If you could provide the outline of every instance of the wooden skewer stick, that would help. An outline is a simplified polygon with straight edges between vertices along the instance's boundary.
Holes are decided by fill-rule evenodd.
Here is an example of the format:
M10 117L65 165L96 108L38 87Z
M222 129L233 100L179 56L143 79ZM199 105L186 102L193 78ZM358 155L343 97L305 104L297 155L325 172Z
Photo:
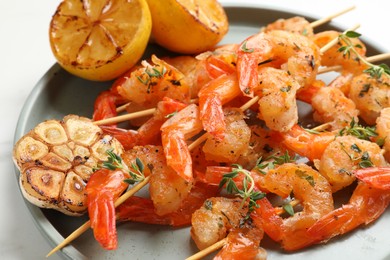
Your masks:
M213 252L223 247L227 242L227 238L226 237L221 240L206 248L187 258L184 260L196 260L201 259ZM276 214L280 215L284 213L286 211L282 208L284 207L277 207L276 209L275 207ZM301 202L298 200L293 200L289 203L293 207L299 204Z
M367 61L371 63L375 63L375 62L383 60L390 59L390 53L383 53L385 54L381 54L373 56L366 58ZM318 74L322 74L328 72L334 71L338 71L342 69L342 66L338 65L333 66L320 68L318 71Z
M124 112L126 109L131 103L129 103L131 102L127 103L123 105L116 108L116 112L119 113Z
M226 244L227 240L227 238L226 237L221 240L206 248L191 256L185 259L186 260L196 260L200 259L217 250L221 248Z
M342 15L356 8L354 7L356 6L352 6L350 7L345 9L341 11L329 16L318 20L311 23L310 26L313 28L319 26L332 20L332 19Z
M156 108L151 108L149 109L148 109L131 113L119 116L117 116L100 120L92 122L95 123L93 124L100 125L118 123L129 120L146 116L151 116L156 110ZM115 109L117 113L122 112L126 110L126 109L130 104L131 103L127 103ZM199 99L191 99L190 101L191 105L193 103L197 103Z
M87 230L90 228L90 220L86 222L66 238L51 251L46 255L46 258L50 256L67 245L82 234ZM136 184L133 188L129 190L116 200L114 206L117 207L137 192L149 182L150 176L147 176L144 180Z
M123 115L110 118L104 119L97 121L92 122L97 125L101 125L117 123L141 117L153 115L153 114L156 110L156 108L153 108L145 110L136 112Z

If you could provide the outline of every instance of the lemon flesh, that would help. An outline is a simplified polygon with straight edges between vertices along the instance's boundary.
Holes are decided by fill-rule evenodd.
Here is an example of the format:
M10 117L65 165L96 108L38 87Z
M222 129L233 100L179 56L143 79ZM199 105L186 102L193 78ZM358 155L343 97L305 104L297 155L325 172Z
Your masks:
M102 0L87 1L65 0L58 7L51 21L49 33L51 47L54 55L58 62L64 69L73 74L86 79L93 80L102 81L114 79L128 70L137 63L142 56L147 45L151 32L151 15L147 4L145 0L114 0L110 1Z

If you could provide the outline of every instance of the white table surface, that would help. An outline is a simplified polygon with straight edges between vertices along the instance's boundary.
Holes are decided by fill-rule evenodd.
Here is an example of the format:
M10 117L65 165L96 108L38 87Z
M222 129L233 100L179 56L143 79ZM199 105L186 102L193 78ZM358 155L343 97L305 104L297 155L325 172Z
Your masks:
M11 158L14 131L20 111L29 93L40 78L55 62L49 46L48 33L48 28L51 18L60 0L28 0L10 1L0 0L0 69L1 87L0 102L1 106L0 115L2 119L0 135L0 228L0 259L44 259L51 248L34 224L32 217L26 207L18 187ZM295 11L309 13L316 17L323 17L355 4L357 9L335 20L337 24L348 28L357 23L362 26L358 31L368 38L373 40L388 53L390 49L390 33L388 29L390 2L375 0L370 1L364 0L354 1L318 0L314 1L300 0L251 0L254 2ZM54 255L49 259L60 259L60 255ZM233 2L226 0L220 2Z

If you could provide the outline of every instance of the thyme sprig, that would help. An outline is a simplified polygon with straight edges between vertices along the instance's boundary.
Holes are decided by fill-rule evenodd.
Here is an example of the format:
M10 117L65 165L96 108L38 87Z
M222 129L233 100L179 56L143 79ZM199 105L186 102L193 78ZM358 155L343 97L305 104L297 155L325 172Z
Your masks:
M353 38L357 38L361 36L362 35L358 33L353 31L348 31L344 33L339 35L339 40L344 42L346 45L339 48L338 51L342 53L345 58L346 55L349 59L352 51L355 54L357 58L369 67L369 68L363 71L363 72L368 74L373 78L379 79L382 75L390 76L390 68L385 64L376 65L369 62L364 58L357 52L356 48L361 48L363 47L359 44L353 44L351 40Z
M262 174L266 174L265 168L266 169L274 169L276 164L277 165L281 165L287 163L295 162L297 158L297 156L291 157L288 152L287 150L285 153L279 156L276 155L276 153L267 157L263 160L262 156L257 160L255 168L256 169Z
M120 169L125 171L128 172L131 178L125 179L124 181L129 184L133 184L140 181L144 180L145 177L143 171L144 173L144 166L141 160L138 158L135 159L135 163L132 163L129 168L124 164L122 158L111 150L106 150L107 156L108 154L107 160L102 162L102 168L107 168L105 169L113 170Z
M144 172L144 166L142 162L139 158L135 158L135 163L131 163L131 166L128 172L132 178L124 180L126 182L130 184L134 184L135 182L139 182L144 180L145 179Z
M374 137L378 136L375 127L363 126L359 124L355 120L353 117L349 125L345 127L340 130L339 131L337 135L340 136L351 135L363 140L368 140L369 142L371 138Z
M244 169L241 165L237 164L233 164L233 169L230 173L224 174L224 175L219 185L220 190L225 186L227 193L232 194L236 194L242 198L241 209L245 203L249 198L248 209L248 214L250 214L254 209L258 207L256 201L265 197L265 193L260 192L254 190L255 186L255 183L250 171ZM243 189L239 189L233 179L237 177L240 174L244 174L244 178L242 182Z

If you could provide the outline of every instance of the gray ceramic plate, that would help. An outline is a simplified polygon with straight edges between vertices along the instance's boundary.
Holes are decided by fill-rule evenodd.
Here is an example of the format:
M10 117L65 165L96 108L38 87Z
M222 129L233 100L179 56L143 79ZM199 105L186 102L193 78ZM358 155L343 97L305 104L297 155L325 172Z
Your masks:
M92 232L88 231L65 248L59 253L66 259L160 259L183 259L198 251L191 240L188 228L175 229L168 227L153 226L134 223L125 223L118 226L119 248L115 251L103 251L93 237ZM99 83L83 80L70 75L55 64L42 78L32 91L25 104L20 116L15 135L15 142L39 123L47 119L62 119L65 114L76 114L91 117L94 100L99 92L110 87L110 83ZM382 259L390 257L389 248L390 213L388 210L375 224L365 228L361 228L351 233L331 241L327 244L313 247L294 253L287 253L280 250L279 246L266 238L261 245L268 250L269 259L300 259L309 257L305 259L345 259L350 256L356 259ZM230 30L223 43L235 43L240 42L248 36L257 32L260 27L279 18L287 18L297 15L284 11L268 9L261 6L244 6L238 0L236 4L230 4L225 6L230 22ZM52 210L42 210L26 202L26 204L34 218L39 229L53 247L58 244L84 222L87 218L77 218L69 217ZM363 40L368 43L369 55L380 52L368 39ZM144 56L149 57L151 53L162 54L161 50L152 45ZM340 29L335 27L323 26L317 31L333 28ZM20 174L15 168L17 178ZM299 14L313 20L305 14Z

